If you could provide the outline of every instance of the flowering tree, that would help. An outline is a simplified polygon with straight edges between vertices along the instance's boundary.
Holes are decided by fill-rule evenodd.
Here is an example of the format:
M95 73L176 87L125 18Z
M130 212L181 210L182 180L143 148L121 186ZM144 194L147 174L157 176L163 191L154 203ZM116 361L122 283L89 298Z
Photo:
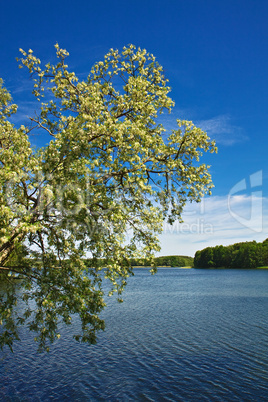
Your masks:
M173 102L168 95L170 91L161 67L152 55L131 45L120 52L112 49L103 60L94 65L87 79L80 82L74 72L70 72L66 63L67 52L56 45L57 65L48 64L43 67L30 49L27 53L21 50L20 67L27 67L34 82L33 93L41 103L40 112L30 119L29 127L14 128L8 117L17 110L9 94L0 81L0 201L0 268L1 278L5 278L5 292L0 294L0 318L2 326L0 344L12 346L14 339L19 339L19 326L23 324L36 332L36 340L42 350L58 336L58 322L72 323L72 314L78 314L81 325L74 339L84 342L95 343L97 330L104 329L104 322L98 315L105 306L102 282L104 278L110 280L112 293L116 291L120 297L128 276L132 274L130 258L152 258L155 251L160 250L157 236L161 231L165 218L171 223L180 218L186 200L198 202L203 195L210 192L212 184L207 165L198 161L203 152L216 150L215 145L201 129L194 126L192 122L177 120L177 129L168 134L162 125L157 123L157 117L165 110L171 111ZM31 131L49 134L50 142L41 149L34 150L29 140ZM21 296L20 309L13 308ZM19 282L20 292L14 291ZM85 256L91 256L89 265Z

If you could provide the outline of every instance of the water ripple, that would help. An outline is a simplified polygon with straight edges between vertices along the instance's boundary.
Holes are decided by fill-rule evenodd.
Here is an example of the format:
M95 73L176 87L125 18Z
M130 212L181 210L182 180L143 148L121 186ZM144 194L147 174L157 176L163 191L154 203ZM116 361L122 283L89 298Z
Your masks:
M154 278L145 270L137 270L135 277L131 278L125 296L125 302L119 305L113 299L109 301L107 310L103 313L106 321L106 332L100 335L98 345L90 346L73 343L72 334L69 328L64 337L54 344L49 355L34 353L32 334L22 333L23 341L15 346L15 354L6 352L0 360L0 401L11 401L160 401L266 401L268 392L267 385L268 360L267 351L268 271L262 272L244 270L230 271L162 269Z

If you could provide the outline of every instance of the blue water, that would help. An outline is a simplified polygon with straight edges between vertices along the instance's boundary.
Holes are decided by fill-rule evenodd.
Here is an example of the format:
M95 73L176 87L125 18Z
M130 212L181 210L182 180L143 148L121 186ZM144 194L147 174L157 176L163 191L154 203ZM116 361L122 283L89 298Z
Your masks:
M22 341L14 346L14 355L6 350L0 357L0 401L7 401L268 401L268 270L205 270L171 268L159 270L157 275L151 276L147 269L135 269L135 276L130 279L124 295L124 303L120 304L111 298L103 315L106 320L106 331L100 334L98 344L93 346L79 344L73 341L71 329L62 328L62 338L53 345L50 353L37 354L31 335L25 332Z

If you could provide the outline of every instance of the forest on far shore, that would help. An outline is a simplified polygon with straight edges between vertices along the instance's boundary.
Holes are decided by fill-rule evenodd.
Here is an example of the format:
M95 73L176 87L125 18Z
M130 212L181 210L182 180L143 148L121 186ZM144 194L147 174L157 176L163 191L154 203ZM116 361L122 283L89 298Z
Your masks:
M174 255L172 256L165 256L155 257L155 264L159 267L192 267L193 265L193 257L187 256ZM131 265L134 266L147 266L150 264L149 263L146 259L140 260L131 259Z
M159 267L193 267L193 261L194 261L193 257L187 256L175 255L171 255L173 256L165 256L155 257L154 260L156 266ZM150 267L151 263L149 259L136 259L132 258L130 262L132 267ZM105 265L105 261L100 259L98 261L100 267L106 266ZM89 266L90 266L92 262L92 258L88 258L86 263L88 267Z
M254 268L268 266L268 238L259 244L255 241L238 243L227 246L222 246L208 247L195 253L194 262L194 267L197 268Z

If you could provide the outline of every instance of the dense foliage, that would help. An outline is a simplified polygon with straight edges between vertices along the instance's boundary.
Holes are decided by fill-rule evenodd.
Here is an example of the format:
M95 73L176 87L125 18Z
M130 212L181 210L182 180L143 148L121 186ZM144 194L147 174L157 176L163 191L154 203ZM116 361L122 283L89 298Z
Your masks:
M128 276L132 274L131 259L145 258L154 266L153 253L160 250L158 238L166 218L170 224L180 217L187 200L198 202L203 195L210 192L212 184L207 164L199 162L203 152L215 152L215 145L202 130L189 121L177 120L177 128L168 133L158 120L160 114L171 109L174 103L168 95L170 90L162 68L152 55L131 45L120 52L112 49L101 61L95 64L85 80L80 80L66 65L67 51L56 45L57 62L43 66L32 50L22 52L20 66L28 69L34 84L33 93L40 102L40 109L30 119L28 126L14 127L8 117L17 110L2 82L0 83L0 271L7 280L4 293L0 295L0 318L1 322L0 345L12 345L14 339L19 339L19 325L27 325L29 329L36 332L36 340L43 349L59 335L58 322L71 323L73 314L77 314L81 324L75 339L82 342L96 342L96 331L104 328L104 323L99 314L105 306L102 281L107 278L111 284L111 293L117 291L119 298ZM50 140L43 148L35 150L29 142L33 133ZM20 292L15 292L16 276L21 277ZM92 257L90 266L86 265L86 256ZM100 260L106 263L102 266L98 265ZM19 302L20 309L13 308Z
M197 251L194 258L194 267L199 268L255 268L264 266L268 266L268 238L264 242L258 243L255 241L238 243L228 246L222 246L208 247L200 251Z
M189 266L189 267L193 266L193 258L191 257L185 256L175 255L173 256L165 256L155 257L154 260L155 265L159 267L184 267ZM149 262L148 260L132 260L131 262L133 266L148 266Z
M192 267L193 265L193 257L185 256L175 255L173 256L166 256L154 257L153 262L155 267ZM132 267L150 267L152 263L152 259L140 258L139 259L131 258L130 261ZM91 266L93 261L91 260L93 259L87 259L86 264L87 266ZM99 261L100 266L105 266L105 261Z

